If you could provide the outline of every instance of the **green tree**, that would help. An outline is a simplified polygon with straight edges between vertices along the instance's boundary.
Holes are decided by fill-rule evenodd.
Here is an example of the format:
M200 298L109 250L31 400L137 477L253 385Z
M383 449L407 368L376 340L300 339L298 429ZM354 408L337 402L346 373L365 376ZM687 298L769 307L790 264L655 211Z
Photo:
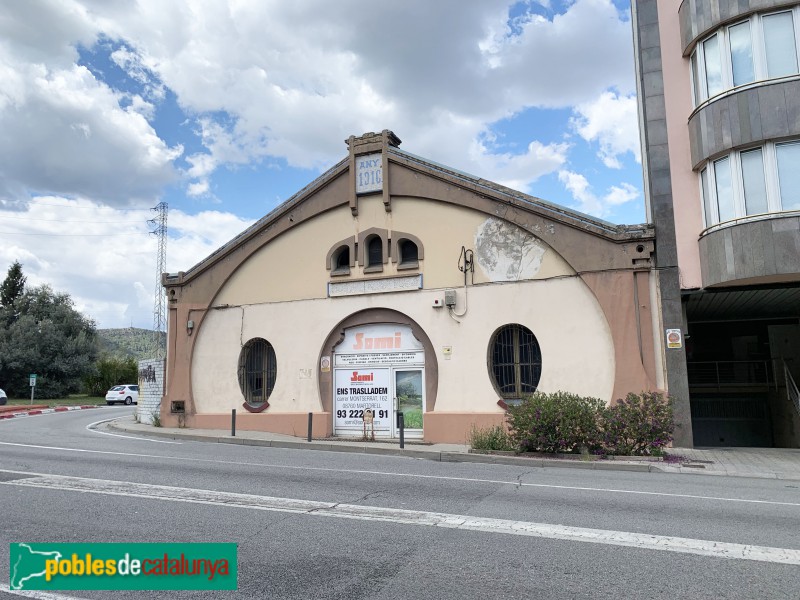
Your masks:
M22 296L25 287L26 279L22 271L22 266L17 260L8 268L7 276L0 286L0 306L7 308L13 307L15 301Z
M13 303L11 308L3 306L2 311L13 311L15 318L0 320L0 385L12 396L24 397L29 394L28 375L35 372L38 376L35 396L42 398L58 398L80 390L81 384L87 374L92 372L97 354L95 323L75 310L73 302L68 294L54 292L50 286L45 285L24 291Z
M138 362L132 357L122 358L111 356L103 356L95 363L94 368L84 379L84 389L90 396L103 396L112 386L122 384L135 384L138 379Z

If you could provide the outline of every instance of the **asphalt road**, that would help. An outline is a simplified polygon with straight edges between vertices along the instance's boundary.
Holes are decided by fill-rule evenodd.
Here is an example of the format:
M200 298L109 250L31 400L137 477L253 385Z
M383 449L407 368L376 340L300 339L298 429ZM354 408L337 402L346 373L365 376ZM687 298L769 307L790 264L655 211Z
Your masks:
M217 597L346 599L363 598L779 598L800 598L800 483L776 480L546 468L426 461L401 457L309 451L195 442L173 442L115 434L91 423L132 412L128 407L71 412L0 421L0 599L21 597L8 590L10 542L237 542L239 579L237 592L51 592L51 598L207 598Z

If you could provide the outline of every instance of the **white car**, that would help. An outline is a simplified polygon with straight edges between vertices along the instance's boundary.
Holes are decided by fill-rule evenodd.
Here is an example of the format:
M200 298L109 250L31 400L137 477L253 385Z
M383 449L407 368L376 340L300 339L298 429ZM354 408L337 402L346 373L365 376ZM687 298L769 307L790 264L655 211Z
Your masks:
M105 399L108 405L112 405L116 403L124 403L125 405L129 405L138 403L138 385L119 385L111 388L106 394Z
M7 397L5 392L1 389L0 390L0 405L5 405L7 402Z

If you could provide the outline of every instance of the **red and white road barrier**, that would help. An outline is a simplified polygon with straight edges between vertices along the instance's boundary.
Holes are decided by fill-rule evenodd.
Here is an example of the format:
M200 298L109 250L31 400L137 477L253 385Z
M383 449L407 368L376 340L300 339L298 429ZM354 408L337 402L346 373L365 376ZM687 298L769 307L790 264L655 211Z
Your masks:
M19 412L15 412L8 414L0 414L0 419L8 419L13 418L33 416L58 412L63 412L77 410L99 408L98 406L92 405L83 405L79 406L68 406L49 408L45 409L25 410L23 407Z

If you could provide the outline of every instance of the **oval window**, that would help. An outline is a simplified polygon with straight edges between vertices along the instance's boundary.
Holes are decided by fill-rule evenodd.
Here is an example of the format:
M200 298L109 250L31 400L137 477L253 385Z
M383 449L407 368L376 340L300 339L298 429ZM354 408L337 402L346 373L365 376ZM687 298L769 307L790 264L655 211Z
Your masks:
M541 377L542 363L541 351L537 339L529 329L519 324L504 325L496 331L491 340L489 350L490 371L496 388L502 398L519 399L535 392Z
M273 390L275 383L277 370L275 353L271 343L259 337L248 341L242 349L240 354L238 370L238 378L241 390L245 400L245 408L257 412L266 409L269 405L267 401Z

